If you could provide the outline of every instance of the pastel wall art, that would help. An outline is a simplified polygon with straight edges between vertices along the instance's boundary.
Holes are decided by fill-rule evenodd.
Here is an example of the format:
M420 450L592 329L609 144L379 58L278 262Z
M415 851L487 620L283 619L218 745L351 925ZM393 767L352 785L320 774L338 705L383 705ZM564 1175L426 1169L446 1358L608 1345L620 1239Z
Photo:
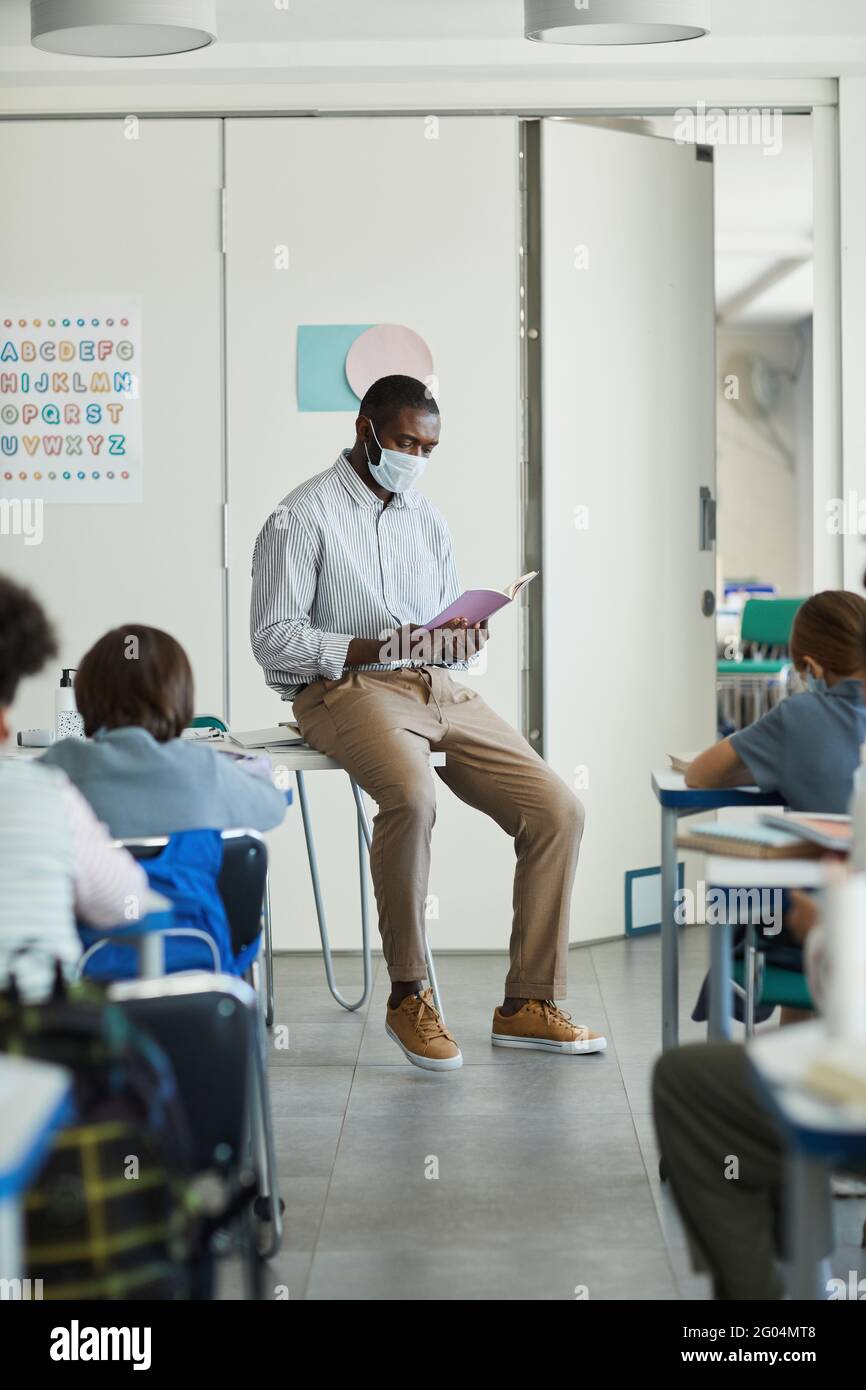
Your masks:
M69 502L137 503L142 500L141 390L141 309L139 299L96 297L84 294L73 299L0 299L0 497Z
M341 325L303 325L298 327L297 346L297 371L298 407L300 411L355 411L369 386L380 377L393 374L404 374L433 385L433 359L429 348L421 336L406 326L390 324L345 324Z

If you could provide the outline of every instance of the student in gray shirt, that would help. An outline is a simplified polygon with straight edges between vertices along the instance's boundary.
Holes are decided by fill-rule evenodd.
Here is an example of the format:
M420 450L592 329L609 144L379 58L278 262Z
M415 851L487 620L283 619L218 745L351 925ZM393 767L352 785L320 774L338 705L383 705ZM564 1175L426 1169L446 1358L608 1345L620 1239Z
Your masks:
M712 746L692 761L686 772L687 785L695 787L723 787L755 783L763 792L777 791L791 810L843 814L849 810L861 746L866 736L866 705L864 701L864 632L866 628L866 599L847 591L824 591L807 600L796 613L789 645L794 666L807 679L809 690L782 701L760 720Z
M285 795L267 778L245 769L228 756L202 744L179 738L194 716L193 676L185 650L165 631L132 623L106 633L83 657L75 682L76 699L88 739L63 739L47 750L42 762L62 768L116 838L128 838L197 829L250 828L265 831L280 823L286 812Z

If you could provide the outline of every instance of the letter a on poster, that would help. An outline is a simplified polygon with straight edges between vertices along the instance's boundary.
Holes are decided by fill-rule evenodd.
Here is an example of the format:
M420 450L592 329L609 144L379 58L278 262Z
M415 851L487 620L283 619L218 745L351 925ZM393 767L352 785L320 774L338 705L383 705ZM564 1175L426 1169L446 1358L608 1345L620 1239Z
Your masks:
M139 503L143 498L141 406L142 396L142 350L141 307L139 299L83 295L73 298L0 299L0 498L38 499L70 503Z

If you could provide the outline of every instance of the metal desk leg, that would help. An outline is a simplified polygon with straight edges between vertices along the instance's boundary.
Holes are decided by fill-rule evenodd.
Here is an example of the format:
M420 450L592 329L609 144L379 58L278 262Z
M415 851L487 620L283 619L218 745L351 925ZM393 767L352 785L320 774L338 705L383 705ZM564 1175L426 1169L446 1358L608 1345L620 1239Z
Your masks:
M363 799L363 793L358 784L352 781L352 787L357 809L359 828L368 856L371 850L372 832ZM444 1016L432 952L425 928L424 941L427 976L433 995L435 1006L444 1022ZM366 878L362 867L362 902L366 904Z
M257 1010L254 1056L251 1060L252 1069L251 1088L252 1113L250 1118L251 1138L257 1171L262 1183L266 1219L271 1223L270 1240L261 1253L265 1259L272 1258L280 1249L283 1237L283 1204L280 1194L277 1167L277 1159L267 1075L267 1044L261 1012Z
M144 979L162 978L166 974L165 963L165 944L163 934L157 931L148 932L144 931L135 941L139 962L139 978Z
M755 1028L757 953L754 926L750 920L746 928L744 952L745 976L745 1026L746 1038L754 1037Z
M732 1033L732 937L731 926L727 922L708 926L710 937L710 965L708 1039L713 1041L730 1040Z
M361 908L363 975L363 992L355 1002L347 1001L337 988L334 976L332 954L327 929L304 774L297 770L296 779L309 864L328 987L335 1000L347 1010L354 1011L363 1006L369 999L372 986L372 965L369 938L368 910L366 886L366 859L362 828L359 823L359 852L361 883Z
M661 806L661 963L662 985L662 1045L663 1051L678 1044L678 929L675 917L675 895L677 888L677 852L676 847L677 809Z
M264 968L265 1020L266 1027L270 1028L273 1024L274 1018L274 979L271 901L269 877L266 874L263 903Z
M821 1301L827 1296L821 1285L821 1263L827 1252L826 1243L829 1199L827 1170L822 1162L806 1154L795 1153L788 1156L785 1187L787 1232L789 1244L788 1289L791 1300Z
M16 1194L10 1194L0 1199L0 1280L17 1280L23 1278L24 1268L24 1246L23 1229L24 1225L22 1199Z

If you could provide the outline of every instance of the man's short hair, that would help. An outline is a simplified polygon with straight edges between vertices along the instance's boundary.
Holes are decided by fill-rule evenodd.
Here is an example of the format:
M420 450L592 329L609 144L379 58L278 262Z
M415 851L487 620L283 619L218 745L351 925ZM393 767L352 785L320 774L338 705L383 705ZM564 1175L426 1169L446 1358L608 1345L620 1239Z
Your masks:
M57 655L57 645L54 631L40 603L29 591L6 577L0 576L0 706L7 707L13 703L19 682L24 677L38 673L49 659Z
M359 414L378 423L386 423L403 408L439 415L439 406L423 382L413 377L402 375L390 375L379 379L370 386L360 403Z

